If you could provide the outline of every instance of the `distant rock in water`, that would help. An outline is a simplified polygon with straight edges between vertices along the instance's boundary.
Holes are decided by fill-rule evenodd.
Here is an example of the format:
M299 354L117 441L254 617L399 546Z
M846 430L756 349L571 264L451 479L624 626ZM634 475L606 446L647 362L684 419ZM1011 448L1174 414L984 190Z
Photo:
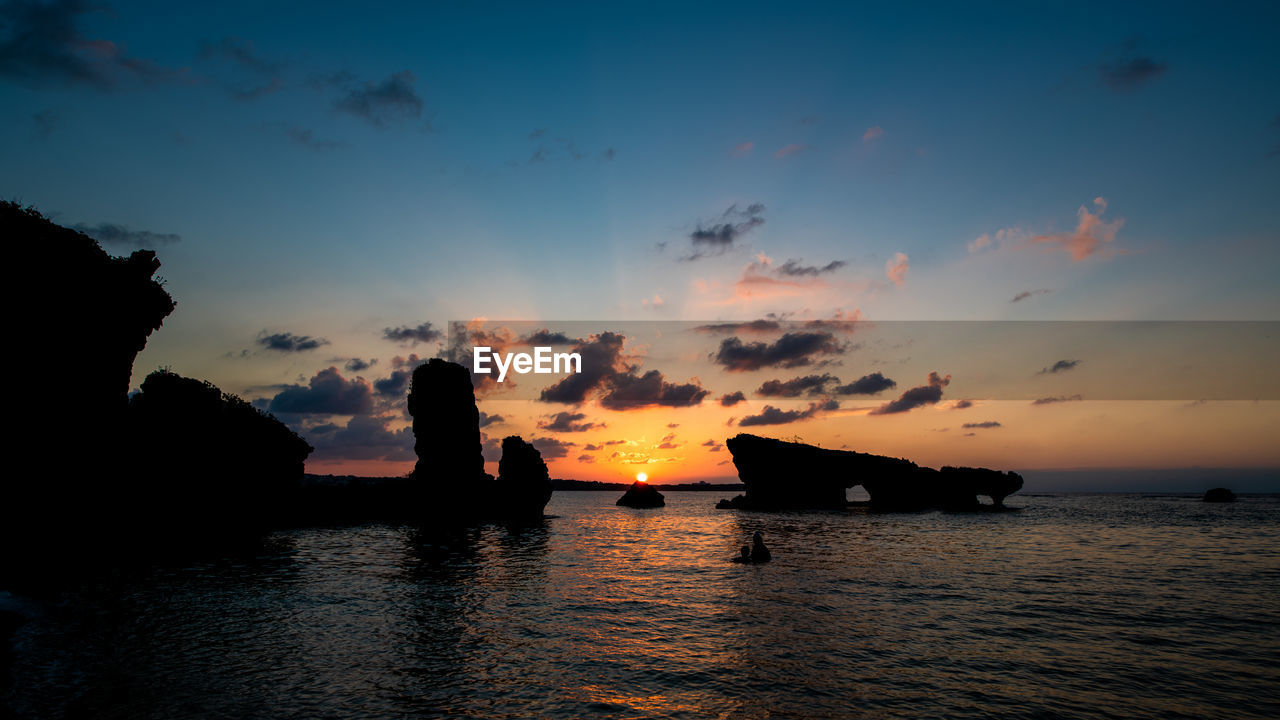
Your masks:
M635 508L653 508L666 506L664 496L654 487L647 483L636 481L626 491L623 496L616 501L616 505Z
M214 536L258 531L270 526L289 513L288 503L299 488L310 445L280 421L210 383L159 370L149 375L129 401L127 446L130 451L135 483L119 491L135 495L137 508L145 508L150 528L170 523L185 532L210 533Z
M978 494L990 497L994 506L1002 506L1005 497L1021 489L1024 480L1016 473L974 468L943 467L941 471L920 467L908 460L851 451L826 449L806 444L741 434L726 441L746 490L746 494L718 503L719 508L761 510L840 509L846 508L845 490L861 484L871 496L871 505L878 509L918 509L934 507L963 510L979 508Z
M506 519L540 519L553 491L547 467L538 450L518 436L509 436L503 440L501 458L499 462L499 475L495 483L495 495L501 506L500 511Z
M1225 503L1234 502L1237 498L1235 493L1231 489L1219 487L1207 490L1201 501L1211 503Z
M504 439L497 480L485 473L479 419L470 373L464 366L435 357L414 369L408 400L418 459L413 475L413 496L423 514L437 520L462 523L496 519L521 521L540 518L552 492L548 470L538 450L515 435Z

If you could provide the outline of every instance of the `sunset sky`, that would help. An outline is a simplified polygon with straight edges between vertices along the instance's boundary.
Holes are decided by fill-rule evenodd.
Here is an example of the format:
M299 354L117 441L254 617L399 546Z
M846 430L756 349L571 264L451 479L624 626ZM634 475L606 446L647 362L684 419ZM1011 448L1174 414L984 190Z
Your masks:
M552 378L480 390L488 448L510 433L535 438L556 477L623 481L644 470L653 482L733 479L723 439L742 431L910 458L925 465L976 464L1009 468L1279 467L1280 187L1280 7L1272 3L1187 7L1075 3L950 6L607 3L532 9L523 4L301 4L219 3L199 10L173 3L0 2L0 193L97 237L112 254L154 247L177 308L135 363L133 385L158 366L211 381L272 411L316 445L308 471L383 475L408 472L414 458L403 397L414 361L449 351L451 320L517 339L544 328L609 360L586 391L542 397ZM1134 330L1140 321L1265 321L1261 323L1180 325L1157 341ZM993 346L971 330L1011 334ZM54 256L41 275L56 284ZM950 321L931 328L901 321Z

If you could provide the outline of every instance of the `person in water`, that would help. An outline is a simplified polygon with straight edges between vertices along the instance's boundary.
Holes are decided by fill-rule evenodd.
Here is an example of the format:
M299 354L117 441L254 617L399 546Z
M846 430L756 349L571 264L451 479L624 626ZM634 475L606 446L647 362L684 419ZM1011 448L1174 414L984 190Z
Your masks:
M750 553L750 557L751 561L757 563L771 561L771 553L763 542L763 536L760 531L756 531L753 536L753 544Z
M741 549L741 553L739 556L732 558L732 561L736 563L748 563L752 562L751 553L751 547L747 545L743 545Z

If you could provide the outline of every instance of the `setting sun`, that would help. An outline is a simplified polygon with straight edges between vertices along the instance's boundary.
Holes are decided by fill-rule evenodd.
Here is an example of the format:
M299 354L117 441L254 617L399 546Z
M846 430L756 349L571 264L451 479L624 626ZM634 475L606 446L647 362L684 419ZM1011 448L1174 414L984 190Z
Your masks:
M647 478L648 478L647 474L643 472L639 472L636 476L637 482L647 482Z

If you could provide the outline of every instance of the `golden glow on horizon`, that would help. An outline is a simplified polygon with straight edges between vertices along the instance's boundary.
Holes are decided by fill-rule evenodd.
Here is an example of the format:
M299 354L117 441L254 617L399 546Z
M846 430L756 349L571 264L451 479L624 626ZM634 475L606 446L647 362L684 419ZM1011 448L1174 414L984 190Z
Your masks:
M642 483L646 483L648 478L647 474L643 472L636 473L636 480Z

